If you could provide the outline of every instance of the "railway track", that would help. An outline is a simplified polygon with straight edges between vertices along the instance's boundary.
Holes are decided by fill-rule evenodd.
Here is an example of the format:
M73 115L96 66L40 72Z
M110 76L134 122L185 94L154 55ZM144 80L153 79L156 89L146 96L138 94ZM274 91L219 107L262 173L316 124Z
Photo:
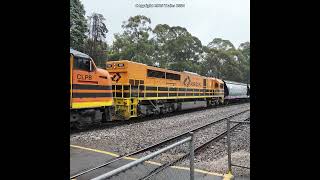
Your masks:
M159 120L163 118L176 116L179 115L187 113L192 113L203 110L210 109L217 109L229 106L239 105L240 104L244 104L248 102L236 102L232 103L223 105L210 107L200 108L191 109L187 110L183 110L175 112L164 114L156 115L158 116L153 115L146 117L141 117L133 118L129 120L125 121L112 121L104 123L94 123L91 125L85 126L80 129L70 129L70 135L77 133L90 131L95 130L105 129L106 128L110 128L123 125L127 125L135 123L139 123L154 120Z
M166 139L157 143L144 148L133 152L121 155L118 157L112 159L105 163L93 168L89 169L77 174L72 176L71 179L75 178L82 175L95 170L111 164L122 159L126 157L132 156L148 151L155 148L160 148L165 145L183 138L183 137L188 136L190 132L197 132L208 127L213 125L217 125L219 123L223 122L228 119L230 119L236 116L238 116L247 112L250 111L250 108L245 110L231 115L220 119L200 126L187 131L181 133L172 137ZM195 149L195 153L199 151L205 147L206 146L212 143L212 142L220 140L226 133L227 132L225 132L208 141ZM235 129L240 125L238 124L234 126L230 129Z
M178 163L179 162L183 161L184 159L188 158L189 154L185 154L185 155L171 162L166 163L160 166L152 171L147 175L140 179L138 180L144 180L148 179L157 174L165 169ZM210 139L204 143L194 149L194 155L199 154L202 150L206 149L209 145L215 142L217 142L223 138L227 135L228 131L227 130L216 136ZM244 123L237 123L237 124L230 128L230 132L231 132L243 124ZM249 121L250 119L250 117L243 120L244 121Z

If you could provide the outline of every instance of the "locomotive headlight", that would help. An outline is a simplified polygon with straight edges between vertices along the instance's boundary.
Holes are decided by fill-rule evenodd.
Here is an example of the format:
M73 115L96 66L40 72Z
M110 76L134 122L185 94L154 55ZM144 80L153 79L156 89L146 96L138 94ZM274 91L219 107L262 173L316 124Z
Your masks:
M124 64L123 63L119 63L118 66L119 67L124 67Z

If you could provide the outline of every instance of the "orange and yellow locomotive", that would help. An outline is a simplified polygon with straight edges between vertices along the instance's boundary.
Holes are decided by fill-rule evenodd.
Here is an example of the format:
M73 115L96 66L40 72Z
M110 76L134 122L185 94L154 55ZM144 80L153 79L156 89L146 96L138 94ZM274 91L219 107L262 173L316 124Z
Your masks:
M114 101L114 110L118 118L125 119L129 119L133 117L144 116L152 114L157 114L170 112L174 111L222 104L224 101L224 82L219 79L201 76L197 74L189 72L180 72L154 67L126 60L121 60L117 61L107 61L107 69L110 74L112 81L112 89Z
M150 66L144 64L126 60L110 61L106 63L106 70L97 67L92 59L87 55L76 50L70 49L70 80L71 84L70 93L70 125L78 128L86 124L90 124L94 121L98 123L108 121L112 119L122 119L127 120L133 117L162 114L180 110L182 110L219 105L234 99L249 99L249 85L227 81L215 78L202 76L195 73L185 71L181 72ZM111 117L114 112L115 116Z
M96 120L108 121L111 120L111 108L113 104L112 91L112 83L109 74L106 70L96 67L94 61L87 55L76 50L70 49L70 81L71 85L70 94L70 122L71 126L76 126L78 128L84 124L91 123Z

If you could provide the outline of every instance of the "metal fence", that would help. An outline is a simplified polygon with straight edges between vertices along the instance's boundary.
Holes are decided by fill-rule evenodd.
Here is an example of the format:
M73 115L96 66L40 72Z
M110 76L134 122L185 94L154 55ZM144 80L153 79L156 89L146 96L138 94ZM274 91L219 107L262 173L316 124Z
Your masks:
M122 166L111 171L94 178L91 180L114 179L171 179L170 174L172 175L175 173L174 169L167 169L160 173L156 171L159 166L162 166L162 164L153 162L154 161L148 161L168 151L173 150L176 148L183 146L184 149L189 156L190 171L189 176L190 180L194 180L194 141L193 134L194 133L190 132L190 136L184 139L151 153ZM189 142L189 146L185 145ZM183 176L187 175L183 172ZM188 178L187 176L182 179Z
M231 147L230 132L231 134L230 128L230 124L233 123L250 124L250 121L231 121L229 118L227 121L227 142L228 158L228 173L231 174L232 174L232 166L241 168L250 169L250 167L243 166L234 164L232 164L231 157Z

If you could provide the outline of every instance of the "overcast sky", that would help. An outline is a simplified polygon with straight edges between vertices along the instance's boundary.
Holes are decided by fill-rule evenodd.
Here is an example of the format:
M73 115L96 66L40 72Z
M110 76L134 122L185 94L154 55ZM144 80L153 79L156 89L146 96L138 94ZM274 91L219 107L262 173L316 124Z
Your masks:
M106 25L109 31L106 39L108 43L112 42L114 33L122 32L121 26L123 21L127 21L130 16L141 15L145 15L151 19L151 27L153 28L158 24L167 24L170 26L179 26L184 27L194 36L198 37L204 45L206 45L215 38L219 37L225 39L229 40L237 47L243 42L250 41L250 0L80 0L84 5L87 16L94 12L102 14L106 19ZM135 7L135 4L147 4L159 4L174 4L178 3L185 4L185 8L139 8Z

